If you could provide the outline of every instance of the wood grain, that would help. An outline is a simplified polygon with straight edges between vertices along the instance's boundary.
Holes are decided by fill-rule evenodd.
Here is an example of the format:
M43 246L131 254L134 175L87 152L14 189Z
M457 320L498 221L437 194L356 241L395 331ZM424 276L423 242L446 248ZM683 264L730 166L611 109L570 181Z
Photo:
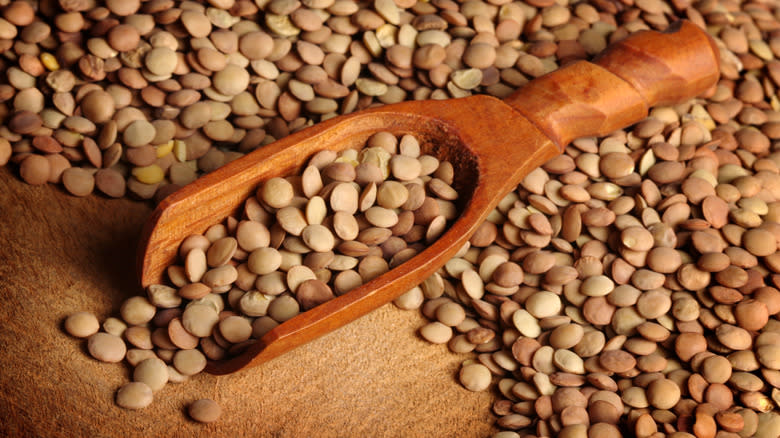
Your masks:
M215 436L332 437L355 436L489 436L492 431L491 393L471 393L456 384L455 375L463 357L448 352L445 346L432 346L415 335L424 320L417 312L400 311L389 304L347 326L263 365L227 376L200 375L186 383L166 386L146 411L124 411L112 402L116 389L129 379L130 368L124 364L102 364L86 355L85 342L65 335L61 322L70 313L81 310L93 311L102 319L116 313L122 300L140 292L134 270L135 247L143 224L151 210L148 205L126 200L111 200L95 196L86 199L72 198L53 186L32 187L20 182L6 167L0 170L0 335L0 436L94 437ZM200 425L186 419L186 403L205 397L215 398L223 407L223 417L214 425Z

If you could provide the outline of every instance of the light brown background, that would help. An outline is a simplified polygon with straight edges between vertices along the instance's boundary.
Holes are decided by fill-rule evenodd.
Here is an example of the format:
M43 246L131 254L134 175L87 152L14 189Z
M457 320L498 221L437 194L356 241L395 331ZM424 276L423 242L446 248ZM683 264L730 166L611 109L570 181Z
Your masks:
M467 356L450 354L444 345L433 346L420 339L415 330L425 322L418 311L402 311L390 305L316 341L261 366L229 376L200 375L183 384L168 384L156 397L152 405L143 411L125 411L114 404L115 390L129 379L131 368L126 364L101 364L87 355L84 341L67 336L62 329L62 322L69 313L82 310L94 312L101 320L116 313L123 299L141 292L135 277L135 253L139 231L151 209L150 204L93 196L83 199L70 197L54 186L31 187L21 183L9 168L0 168L0 371L0 436L135 437L174 436L371 437L486 437L495 431L490 406L495 397L490 393L471 393L456 383L457 368ZM186 404L199 398L214 398L224 411L217 424L198 425L186 417Z

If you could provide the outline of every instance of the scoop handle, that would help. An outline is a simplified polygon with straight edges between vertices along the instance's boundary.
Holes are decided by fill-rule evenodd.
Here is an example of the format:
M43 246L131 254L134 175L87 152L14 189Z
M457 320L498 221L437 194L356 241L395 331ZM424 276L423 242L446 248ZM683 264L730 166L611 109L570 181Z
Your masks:
M575 138L604 135L639 121L645 118L651 106L679 102L695 97L715 85L719 76L719 50L710 36L703 30L689 21L677 21L664 32L640 31L614 43L592 62L578 61L538 78L506 98L505 102L524 115L562 148Z

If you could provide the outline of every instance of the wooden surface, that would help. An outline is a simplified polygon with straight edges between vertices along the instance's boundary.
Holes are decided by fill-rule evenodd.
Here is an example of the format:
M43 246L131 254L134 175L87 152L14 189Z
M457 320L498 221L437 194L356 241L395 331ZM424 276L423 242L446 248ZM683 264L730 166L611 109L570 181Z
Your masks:
M84 199L72 198L53 186L31 187L18 181L8 168L0 168L0 405L0 436L94 437L215 436L330 437L370 436L375 437L486 437L492 433L491 393L471 393L456 383L455 375L464 357L449 353L445 346L433 346L421 340L415 332L424 320L416 311L400 311L390 304L336 331L261 366L226 376L200 375L183 384L170 384L157 394L152 405L143 411L126 411L113 404L115 390L129 379L130 367L125 364L101 364L87 355L84 341L69 337L62 329L63 318L78 310L92 311L101 319L116 314L122 299L139 293L134 265L136 247L141 228L151 209L149 205L94 196ZM187 418L185 408L190 401L206 397L217 399L224 411L218 424L198 425Z

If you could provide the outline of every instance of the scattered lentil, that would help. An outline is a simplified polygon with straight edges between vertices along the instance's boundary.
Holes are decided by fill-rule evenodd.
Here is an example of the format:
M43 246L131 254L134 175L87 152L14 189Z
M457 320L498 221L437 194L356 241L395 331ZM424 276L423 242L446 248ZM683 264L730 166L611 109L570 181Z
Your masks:
M65 321L65 330L73 336L80 338L86 338L91 336L98 332L100 325L96 317L92 313L86 312L77 312L68 316Z
M153 400L153 393L149 386L141 382L129 382L124 385L117 391L116 398L117 405L126 409L131 409L135 410L145 408L151 404Z
M211 423L217 421L217 420L221 414L221 407L214 401L210 399L199 399L190 404L188 408L188 412L191 418L201 423Z

